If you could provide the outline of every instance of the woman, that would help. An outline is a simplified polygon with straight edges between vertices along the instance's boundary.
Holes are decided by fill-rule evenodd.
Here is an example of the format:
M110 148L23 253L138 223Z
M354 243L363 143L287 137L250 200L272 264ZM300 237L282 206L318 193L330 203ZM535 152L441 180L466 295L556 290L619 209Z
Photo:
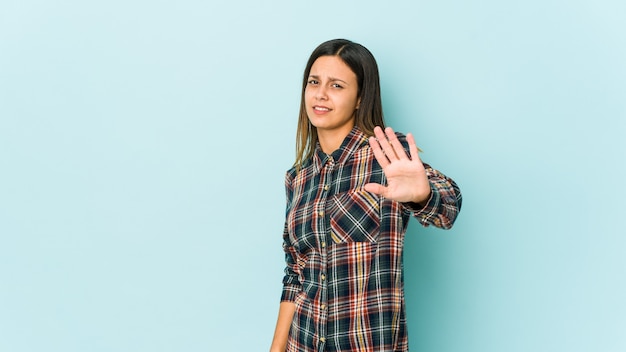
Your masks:
M295 165L286 174L287 201L285 226L283 235L286 264L280 308L271 351L408 351L405 317L402 259L404 235L410 215L414 216L425 226L432 225L446 229L451 227L461 207L461 192L453 181L420 160L415 142L410 133L405 137L384 126L377 64L373 56L365 47L347 40L339 39L323 43L313 51L305 69L297 137L297 155Z

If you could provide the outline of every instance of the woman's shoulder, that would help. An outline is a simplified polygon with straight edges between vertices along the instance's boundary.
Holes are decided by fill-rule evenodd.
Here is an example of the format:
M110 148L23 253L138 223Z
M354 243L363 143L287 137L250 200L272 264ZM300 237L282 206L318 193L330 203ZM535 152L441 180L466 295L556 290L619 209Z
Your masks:
M286 178L289 179L294 179L297 174L298 170L296 166L295 165L286 171Z
M310 167L312 163L311 162L311 158L309 158L301 165L300 166L294 165L286 171L286 179L288 180L292 180L296 178L298 174L302 172L304 170Z
M409 143L406 140L406 134L402 133L403 132L394 131L395 134L398 139L404 144L405 143Z

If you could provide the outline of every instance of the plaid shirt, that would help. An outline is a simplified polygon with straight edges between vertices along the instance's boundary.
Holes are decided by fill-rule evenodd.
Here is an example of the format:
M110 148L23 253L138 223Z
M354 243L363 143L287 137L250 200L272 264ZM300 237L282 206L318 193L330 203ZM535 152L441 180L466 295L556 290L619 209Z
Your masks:
M455 182L424 163L431 186L431 196L425 208L418 208L417 204L396 202L362 190L364 184L371 182L386 184L385 176L368 143L367 137L356 126L344 140L340 148L330 155L323 153L318 146L313 156L298 173L294 167L286 173L287 202L285 227L283 236L286 264L281 301L295 302L296 309L290 331L286 350L302 352L317 351L408 351L403 284L403 241L409 219L412 214L425 226L432 225L446 229L451 227L461 207L461 193ZM397 135L408 152L408 145L403 135Z

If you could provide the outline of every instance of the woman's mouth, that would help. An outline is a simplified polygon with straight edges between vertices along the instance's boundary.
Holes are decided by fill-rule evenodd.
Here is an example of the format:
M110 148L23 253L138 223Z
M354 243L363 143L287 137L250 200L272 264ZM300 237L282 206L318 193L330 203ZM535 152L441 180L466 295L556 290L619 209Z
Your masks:
M313 111L317 114L324 114L332 110L332 109L329 108L324 106L313 106Z

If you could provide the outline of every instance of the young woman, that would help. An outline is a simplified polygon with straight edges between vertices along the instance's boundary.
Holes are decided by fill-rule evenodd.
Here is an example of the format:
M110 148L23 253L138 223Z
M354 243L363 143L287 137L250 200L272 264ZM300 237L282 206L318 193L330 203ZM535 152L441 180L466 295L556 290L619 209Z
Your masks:
M271 351L408 351L403 284L403 241L410 216L415 216L423 226L433 225L445 229L452 227L461 206L461 193L455 182L421 161L412 135L403 136L384 126L377 63L366 47L347 40L338 39L323 43L314 50L305 68L297 136L297 154L295 164L286 174L287 208L283 235L286 265L280 308Z

